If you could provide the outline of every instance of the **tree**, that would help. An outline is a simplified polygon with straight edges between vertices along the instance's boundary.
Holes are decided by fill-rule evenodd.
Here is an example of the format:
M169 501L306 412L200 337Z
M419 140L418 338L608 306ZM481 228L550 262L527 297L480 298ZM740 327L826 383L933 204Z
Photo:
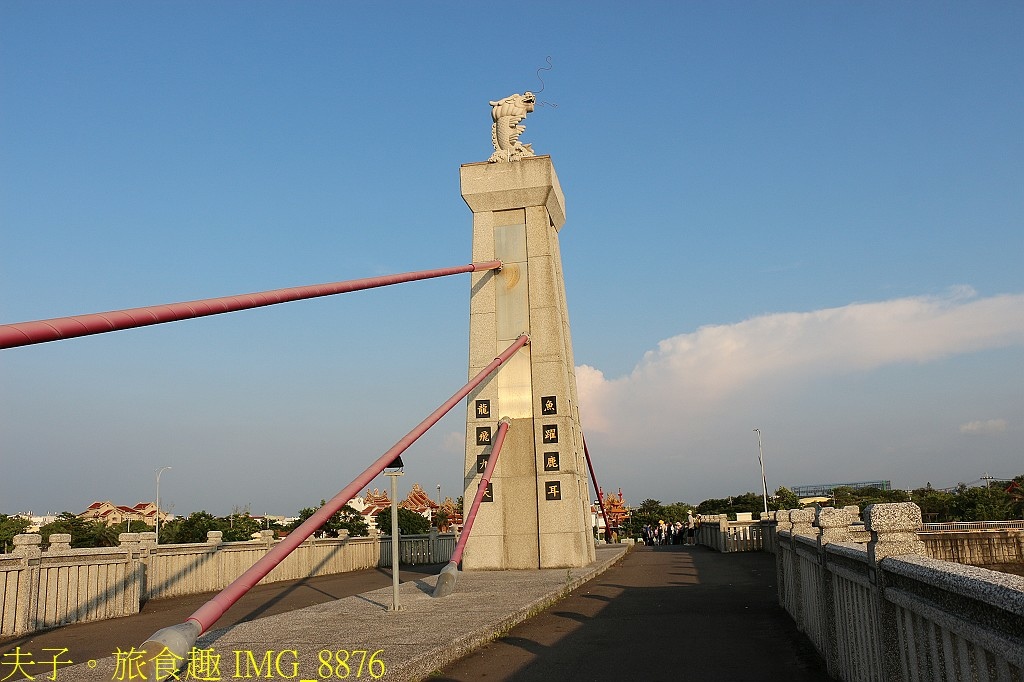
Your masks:
M643 527L646 525L656 526L659 520L663 520L665 515L665 510L659 500L649 498L642 501L638 507L632 510L631 516L627 525L627 530L631 537L640 537Z
M775 491L775 495L769 501L769 508L777 510L799 509L800 505L799 497L792 491L786 487L780 487Z
M440 508L434 512L431 522L433 526L437 527L439 531L444 531L448 529L450 520L448 512L444 508Z
M912 501L921 508L923 521L929 523L945 522L951 520L952 507L954 495L948 492L933 489L930 485L926 487L914 490L911 495Z
M0 547L3 553L8 553L13 550L13 539L15 535L24 534L31 524L29 520L16 516L9 516L5 514L0 514Z
M222 539L225 541L247 541L253 539L254 534L258 533L262 528L259 521L255 519L246 511L240 514L233 513L227 517L222 517L217 519L219 528L223 532Z
M401 535L407 535L424 534L429 532L431 526L429 520L421 514L399 507L398 519L399 531ZM391 535L391 508L386 508L377 514L375 518L378 530L383 534L387 535Z
M161 524L160 539L162 543L206 543L208 532L212 530L221 530L218 520L210 513L203 510L194 512L185 517L180 517L168 522Z
M346 504L340 510L336 512L322 525L314 532L320 537L339 537L342 530L347 530L350 537L368 536L369 530L368 525L358 511ZM313 515L319 508L305 508L299 511L297 520L288 526L288 530L292 531ZM321 499L321 508L327 502Z
M688 513L693 507L683 502L676 502L662 507L663 517L665 521L672 524L679 522L685 525Z
M133 533L154 532L154 527L140 520L131 520L130 522L126 520L112 526L111 527L115 534L115 538L118 534L130 532Z
M71 534L71 548L84 548L100 546L110 546L110 537L108 527L101 521L91 521L80 518L72 512L66 511L58 515L54 521L40 528L40 535L45 546L49 541L49 536L53 534ZM116 544L116 538L113 544Z

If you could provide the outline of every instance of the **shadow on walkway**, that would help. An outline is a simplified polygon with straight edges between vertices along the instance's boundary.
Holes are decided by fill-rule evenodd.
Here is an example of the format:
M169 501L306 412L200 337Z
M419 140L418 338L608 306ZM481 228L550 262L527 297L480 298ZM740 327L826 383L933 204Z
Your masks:
M818 654L777 602L773 556L765 553L720 554L702 547L670 546L657 548L639 547L625 557L623 561L546 611L514 628L506 635L432 677L432 681L480 681L603 680L628 674L629 679L676 681L681 680L763 681L810 682L830 679Z

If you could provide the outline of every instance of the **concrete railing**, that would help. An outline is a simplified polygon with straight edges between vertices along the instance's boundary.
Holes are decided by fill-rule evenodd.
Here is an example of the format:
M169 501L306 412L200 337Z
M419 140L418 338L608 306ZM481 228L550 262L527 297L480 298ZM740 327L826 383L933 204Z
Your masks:
M721 552L733 552L762 551L764 547L764 530L761 521L729 521L727 515L701 515L700 523L695 534L697 544L706 546Z
M456 543L456 537L453 533L441 534L434 532L427 534L401 536L399 547L399 564L411 565L441 563L436 557L445 557L444 562L449 561L454 551ZM390 567L392 562L391 536L381 536L379 543L379 553L377 567Z
M917 531L918 536L925 544L927 556L936 559L994 569L1007 570L1017 567L1012 572L1019 573L1024 566L1024 530L1012 529L963 529L936 531L927 526Z
M67 534L50 535L50 549L45 553L41 551L41 536L37 534L15 535L13 553L0 556L0 635L22 634L73 622L83 622L130 615L139 612L142 568L137 556L128 548L70 549L71 536Z
M23 634L67 624L130 615L139 612L141 603L151 599L220 591L268 552L277 541L265 530L259 540L223 543L221 531L210 531L207 543L156 545L154 533L121 533L119 547L90 549L70 549L71 535L51 534L48 550L42 550L40 534L15 535L13 553L0 555L0 636ZM261 583L298 579L391 565L390 537L344 537L306 540L266 576ZM449 562L455 543L454 535L434 533L401 537L399 563L414 564Z
M989 680L1024 680L1024 578L925 557L926 547L916 534L921 522L920 508L911 503L870 505L865 512L865 526L871 537L867 545L853 542L854 517L847 509L792 510L776 514L776 561L780 602L825 658L831 675L846 681Z

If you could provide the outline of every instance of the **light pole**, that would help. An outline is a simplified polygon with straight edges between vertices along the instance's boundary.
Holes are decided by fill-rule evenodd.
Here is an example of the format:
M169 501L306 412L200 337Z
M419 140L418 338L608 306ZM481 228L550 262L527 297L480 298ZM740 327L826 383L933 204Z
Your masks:
M766 515L768 513L767 496L767 487L763 461L763 452L761 440L761 433L759 428L752 429L758 434L759 458L759 462L761 470L764 500L764 511Z
M163 472L172 468L171 466L165 466L156 470L156 495L155 502L156 506L155 523L155 528L156 544L159 544L160 507L160 478Z
M404 463L399 455L393 462L384 469L384 475L391 478L391 537L392 559L393 589L393 600L389 611L399 611L403 610L400 604L399 595L399 556L400 534L398 520L397 477L404 475Z

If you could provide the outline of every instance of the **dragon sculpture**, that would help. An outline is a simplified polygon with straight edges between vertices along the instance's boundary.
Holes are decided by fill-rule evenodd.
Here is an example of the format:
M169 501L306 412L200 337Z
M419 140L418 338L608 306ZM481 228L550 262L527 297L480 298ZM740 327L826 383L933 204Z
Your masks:
M518 142L519 135L525 131L525 126L519 125L534 108L536 101L534 94L528 91L524 95L514 94L501 100L489 102L492 107L492 141L495 151L488 160L490 163L515 161L525 157L530 157L535 155L531 145Z

